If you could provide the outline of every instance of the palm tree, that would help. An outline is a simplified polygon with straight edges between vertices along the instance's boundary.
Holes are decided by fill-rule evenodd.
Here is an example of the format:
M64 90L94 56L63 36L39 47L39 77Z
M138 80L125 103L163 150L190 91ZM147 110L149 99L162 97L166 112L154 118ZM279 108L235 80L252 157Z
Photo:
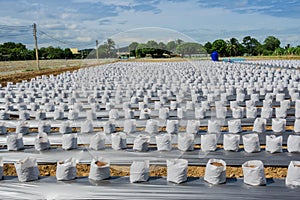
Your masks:
M115 43L112 39L108 38L106 42L104 44L105 51L108 57L115 57L113 56L115 48Z
M228 55L233 56L237 56L238 54L239 49L239 45L240 45L237 39L236 38L232 38L228 41L227 42L227 49Z

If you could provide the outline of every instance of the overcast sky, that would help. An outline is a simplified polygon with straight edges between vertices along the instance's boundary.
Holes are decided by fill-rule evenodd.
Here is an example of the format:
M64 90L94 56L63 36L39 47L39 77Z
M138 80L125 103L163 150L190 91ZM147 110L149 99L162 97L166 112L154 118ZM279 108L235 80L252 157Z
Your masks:
M261 42L269 35L273 35L281 40L283 46L289 43L294 46L300 45L300 0L178 0L54 0L0 0L0 43L8 41L22 42L32 49L33 38L31 25L37 22L39 46L53 46L87 48L93 47L96 39L101 43L107 38L113 38L119 46L123 46L133 41L144 42L152 39L165 42L179 38L185 41L196 41L203 44L220 38L225 40L234 37L241 41L244 36L250 35L256 38Z

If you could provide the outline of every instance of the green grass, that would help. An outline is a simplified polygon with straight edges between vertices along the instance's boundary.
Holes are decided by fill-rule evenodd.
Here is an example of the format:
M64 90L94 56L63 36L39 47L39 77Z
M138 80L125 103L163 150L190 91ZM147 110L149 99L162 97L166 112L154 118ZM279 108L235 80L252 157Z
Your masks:
M33 68L28 68L22 71L25 72L35 71L35 69Z

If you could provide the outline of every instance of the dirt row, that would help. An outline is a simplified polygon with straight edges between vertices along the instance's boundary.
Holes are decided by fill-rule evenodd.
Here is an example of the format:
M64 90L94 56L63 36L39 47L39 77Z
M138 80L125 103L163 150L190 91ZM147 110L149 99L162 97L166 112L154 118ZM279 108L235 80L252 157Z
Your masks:
M116 62L119 60L106 60L72 60L68 61L62 60L54 60L40 61L41 65L41 69L39 71L32 67L35 66L35 61L16 61L5 63L7 62L0 62L0 83L2 86L6 86L7 82L11 82L16 83L21 82L24 80L28 80L28 81L37 76L48 75L57 75L62 73L68 71L72 72L81 68L87 67L91 67L105 64L110 63ZM69 64L64 64L67 62Z
M283 167L265 167L265 172L266 178L285 178L287 174L287 168ZM130 172L130 166L121 166L111 165L110 168L111 176L129 176ZM157 177L163 177L167 176L167 167L164 166L150 165L150 176ZM56 176L56 164L51 165L38 165L40 172L40 176ZM238 167L226 166L226 176L229 178L239 178L243 177L242 167ZM205 166L188 166L188 177L203 177L205 172ZM90 168L90 164L77 164L77 176L80 177L89 175ZM15 168L13 164L4 164L3 168L4 176L17 176Z
M57 75L67 71L71 71L70 72L80 69L82 67L76 66L72 66L74 67L55 68L51 69L46 69L38 71L34 71L20 72L13 74L0 75L0 83L2 86L6 86L7 82L13 82L14 84L20 82L21 82L24 80L28 80L28 81L37 76L48 75Z

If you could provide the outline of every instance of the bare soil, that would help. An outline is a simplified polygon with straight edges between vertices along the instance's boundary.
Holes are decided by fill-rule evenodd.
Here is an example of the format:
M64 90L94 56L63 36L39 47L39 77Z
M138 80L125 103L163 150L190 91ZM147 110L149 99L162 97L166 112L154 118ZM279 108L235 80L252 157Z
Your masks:
M95 164L100 167L103 166L107 165L107 163L106 162L96 161Z
M35 61L29 60L31 61L18 61L0 62L0 83L2 86L6 86L7 82L11 82L16 83L21 82L24 80L29 80L37 76L48 75L57 75L67 71L73 72L74 71L84 67L88 67L115 62L117 60L112 60L106 59L108 60L102 60L63 60L40 60L40 70L37 70Z
M21 81L26 80L28 81L37 76L48 75L57 75L67 71L71 71L70 72L80 69L80 67L78 66L76 67L67 67L63 68L47 69L39 71L17 72L19 73L11 74L0 75L0 84L2 84L2 86L6 86L7 82L13 82L14 84L18 82L23 82Z
M222 167L224 165L221 163L217 162L213 162L209 164L219 167Z
M285 178L287 174L287 167L265 167L265 172L266 178ZM130 166L121 166L111 165L110 168L111 176L130 176ZM40 176L56 176L56 164L42 164L38 166L40 172ZM163 166L151 165L150 168L150 176L159 177L163 177L167 176L167 167ZM188 177L203 177L205 172L205 166L188 166ZM243 177L242 167L240 167L227 166L226 173L227 178L238 178ZM89 175L90 168L90 164L77 164L77 176L80 177ZM4 176L17 176L15 168L13 164L4 164L3 168Z

